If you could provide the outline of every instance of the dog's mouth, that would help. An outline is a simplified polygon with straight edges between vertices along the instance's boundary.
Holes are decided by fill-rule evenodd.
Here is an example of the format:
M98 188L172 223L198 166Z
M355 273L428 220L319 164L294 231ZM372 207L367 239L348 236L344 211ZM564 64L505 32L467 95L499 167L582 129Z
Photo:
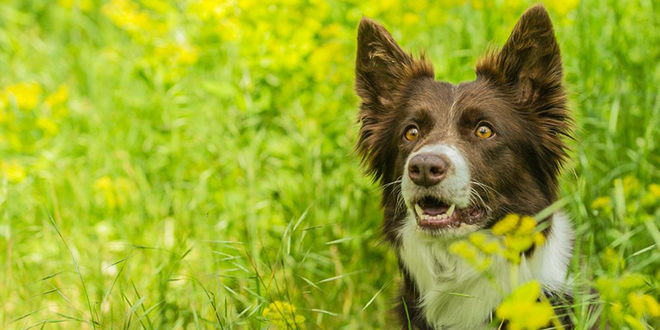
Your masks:
M485 214L484 210L479 208L470 206L463 208L458 208L455 204L446 202L432 196L427 196L418 200L414 205L414 211L418 226L424 229L438 229L457 228L464 224L469 225L479 223Z

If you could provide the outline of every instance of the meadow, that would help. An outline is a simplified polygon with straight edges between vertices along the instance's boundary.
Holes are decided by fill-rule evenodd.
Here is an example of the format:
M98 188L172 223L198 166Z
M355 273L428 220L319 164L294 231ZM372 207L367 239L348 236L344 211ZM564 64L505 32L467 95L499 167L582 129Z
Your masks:
M358 99L353 90L356 27L363 14L382 22L407 51L425 50L435 67L437 78L455 83L475 79L474 64L489 48L503 44L520 14L533 2L522 0L359 1L355 0L4 0L0 6L0 329L389 329L389 314L399 278L396 259L380 239L379 188L365 175L355 151ZM549 0L545 3L553 19L564 62L566 83L575 124L575 140L562 179L561 203L576 227L576 247L571 269L575 282L599 290L598 313L616 329L660 329L660 115L660 3L655 0ZM583 329L599 315L589 315L589 297L578 297L569 312L578 329Z

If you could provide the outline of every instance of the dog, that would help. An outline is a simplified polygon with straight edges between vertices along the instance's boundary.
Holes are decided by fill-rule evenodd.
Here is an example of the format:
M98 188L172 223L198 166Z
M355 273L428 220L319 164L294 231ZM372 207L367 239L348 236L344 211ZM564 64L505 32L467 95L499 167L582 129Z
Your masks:
M492 329L493 312L511 290L510 265L505 259L495 260L489 268L505 292L496 291L488 281L462 259L447 250L451 243L477 231L488 233L494 224L508 214L535 215L558 200L558 177L567 158L566 140L571 138L572 124L563 83L563 71L560 51L549 15L541 4L528 9L521 17L503 47L498 51L492 51L476 64L476 80L455 85L435 80L433 67L423 54L416 58L405 52L381 24L364 17L358 27L356 66L356 92L360 98L358 151L368 172L381 187L384 216L382 229L384 237L396 252L403 279L396 310L402 329L436 330L444 329ZM547 297L569 296L568 266L573 250L573 232L569 217L559 211L541 220L547 227L542 231L546 242L523 255L518 274L519 282L538 281Z

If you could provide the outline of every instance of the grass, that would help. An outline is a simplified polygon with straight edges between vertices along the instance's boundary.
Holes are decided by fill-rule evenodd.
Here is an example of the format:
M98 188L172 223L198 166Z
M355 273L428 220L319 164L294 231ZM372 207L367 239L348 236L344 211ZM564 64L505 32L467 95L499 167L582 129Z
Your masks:
M490 45L502 45L520 13L532 2L507 0L465 3L457 0L401 2L393 1L255 1L65 0L10 0L0 3L0 235L0 327L10 329L252 329L279 328L352 329L388 328L388 313L396 293L398 272L394 256L379 240L379 189L363 175L354 151L358 99L352 91L356 25L363 14L382 21L407 50L425 49L435 66L437 78L453 82L474 79L473 66ZM578 231L571 269L579 281L606 290L603 317L622 329L659 329L660 320L635 306L634 295L660 296L660 185L660 117L660 4L645 0L547 2L562 50L571 105L578 131L562 181L562 197ZM571 308L574 321L582 328L590 321L580 300Z

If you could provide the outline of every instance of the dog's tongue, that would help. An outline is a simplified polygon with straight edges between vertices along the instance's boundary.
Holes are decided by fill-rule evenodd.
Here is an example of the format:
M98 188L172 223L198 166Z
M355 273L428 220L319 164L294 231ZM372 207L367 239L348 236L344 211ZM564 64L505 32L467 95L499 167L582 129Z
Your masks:
M447 212L449 206L443 203L436 200L429 199L425 199L420 202L420 205L425 215L436 216Z

